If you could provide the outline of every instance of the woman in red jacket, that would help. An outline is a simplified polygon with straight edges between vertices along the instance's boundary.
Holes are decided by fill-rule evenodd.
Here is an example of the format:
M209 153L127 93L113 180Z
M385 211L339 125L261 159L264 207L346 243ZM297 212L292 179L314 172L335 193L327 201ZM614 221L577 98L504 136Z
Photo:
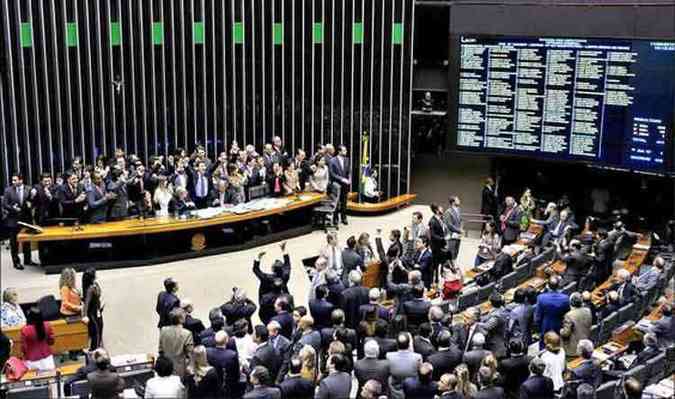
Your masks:
M38 307L30 308L27 319L27 323L21 330L21 342L24 362L29 369L46 370L51 370L55 369L54 360L50 346L54 344L53 331L51 327L47 322L43 321L42 315Z

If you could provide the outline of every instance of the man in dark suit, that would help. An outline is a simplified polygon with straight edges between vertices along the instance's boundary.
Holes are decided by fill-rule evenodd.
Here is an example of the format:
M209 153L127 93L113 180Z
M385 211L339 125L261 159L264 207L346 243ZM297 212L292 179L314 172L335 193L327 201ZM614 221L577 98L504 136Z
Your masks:
M562 276L563 278L563 286L575 281L579 282L582 276L586 274L588 271L590 263L590 259L584 252L580 241L575 239L570 242L570 252L561 259L566 265L566 269Z
M360 306L359 311L359 321L366 320L369 313L376 319L383 319L388 321L390 318L390 310L378 303L381 299L382 294L379 288L371 288L369 291L369 303Z
M485 316L484 321L482 325L487 333L487 342L486 349L491 350L497 359L500 359L506 356L505 333L507 326L509 312L505 307L505 302L503 296L497 292L495 292L490 295L490 304L492 305L492 309L489 314Z
M495 385L495 372L490 368L486 366L482 366L478 371L478 376L477 380L479 388L479 391L472 395L472 399L505 399L503 387Z
M211 190L211 179L207 172L206 162L202 161L197 161L195 167L196 168L188 168L190 178L189 181L189 189L191 197L198 209L206 208L208 205L208 195Z
M489 271L490 281L495 282L499 281L503 277L507 274L513 271L513 256L516 250L511 246L505 246L502 250L497 256L492 267Z
M281 399L282 395L280 387L270 386L273 382L273 381L268 370L265 366L257 365L251 372L250 377L250 382L253 387L253 389L245 394L243 398L246 399Z
M219 331L223 331L225 324L225 320L221 311L217 306L209 311L209 317L210 327L201 332L199 336L199 341L203 346L207 347L215 347L215 334Z
M338 155L330 159L329 164L329 169L330 181L340 184L340 194L338 206L338 210L335 214L335 222L337 222L338 213L339 213L343 224L347 225L346 210L347 198L351 183L351 168L349 159L347 157L347 147L341 144Z
M427 362L433 365L433 380L438 381L443 374L452 372L462 361L462 352L456 347L451 344L451 335L449 331L443 330L438 335L436 340L438 344L438 351L432 354L427 358Z
M473 337L478 333L484 334L483 328L479 322L481 314L479 307L472 307L465 311L464 323L460 324L456 324L452 326L452 336L453 344L464 352L470 351L472 347Z
M52 176L48 173L42 173L40 183L36 185L31 189L30 196L30 201L34 210L35 225L43 226L47 225L49 219L57 216L57 200L55 187L52 183Z
M110 171L110 180L107 185L106 188L108 192L115 194L114 198L110 202L108 220L120 220L126 218L128 215L129 201L127 183L126 171L115 168Z
M92 398L115 398L124 391L125 387L124 380L115 372L111 370L110 358L104 349L100 348L93 351L92 358L97 369L87 374L87 378L91 393Z
M287 399L314 399L315 384L301 376L302 362L298 357L291 357L289 364L289 373L279 386L282 392L282 398Z
M84 207L87 197L86 193L83 188L79 183L78 176L71 171L68 171L65 176L65 182L63 185L59 186L56 192L56 197L61 210L60 215L63 218L74 218L80 220L82 219L84 211Z
M348 344L353 348L356 348L358 344L358 340L356 330L346 327L345 326L345 314L343 310L339 308L332 310L331 319L331 326L320 330L321 338L321 344L324 350L327 350L330 344L335 340L339 338L343 343Z
M163 283L165 290L158 294L156 306L156 312L159 317L158 326L161 330L162 327L172 325L168 314L175 308L180 307L180 301L176 295L179 288L177 282L172 278L166 278Z
M633 302L637 294L637 290L631 281L631 274L628 270L624 269L619 269L616 273L616 277L617 283L609 289L616 291L618 295L619 306L623 306L632 302Z
M520 233L522 210L513 197L506 197L505 202L505 207L500 217L500 229L502 233L502 245L504 246L512 244L518 240Z
M269 334L266 326L261 325L257 325L254 330L254 335L253 340L258 345L249 364L250 369L254 369L257 365L262 365L266 366L273 381L277 381L278 374L281 367L282 361L281 353L269 342Z
M94 174L91 188L87 193L87 201L89 216L89 223L101 223L107 221L108 208L110 203L117 198L117 194L112 192L108 192L103 180L98 174Z
M497 188L492 178L488 177L485 181L485 185L483 187L481 195L481 214L486 215L492 215L496 219L497 214L498 202L498 197Z
M536 324L540 326L540 336L543 337L546 332L553 331L559 334L564 316L570 309L570 301L568 295L559 291L561 282L560 276L553 276L549 279L548 286L548 292L541 293L538 297L534 315ZM544 345L544 340L540 338L540 348L543 349Z
M30 217L29 190L24 184L22 174L14 173L11 179L12 184L4 190L2 202L2 212L6 214L5 225L9 231L10 237L11 255L14 268L24 270L18 255L18 245L17 236L22 227L17 222L31 223ZM22 246L25 265L33 265L30 245L26 244Z
M449 199L449 206L443 215L443 220L449 232L450 236L448 243L449 254L450 258L454 263L459 253L460 246L462 235L464 232L462 227L461 202L458 196L451 196Z
M414 269L418 270L422 273L422 278L426 287L430 287L433 279L433 257L432 252L428 247L429 240L426 236L418 237L415 243L415 252L413 256L409 261Z
M463 362L467 364L468 367L471 374L472 375L477 372L481 364L483 359L491 353L489 350L484 349L485 341L485 336L481 332L476 332L473 336L471 343L471 349L465 352L463 356Z
M215 187L213 187L209 193L207 203L207 207L223 207L231 205L236 205L240 203L240 197L238 191L230 183L227 179L221 178L218 181Z
M422 323L419 327L417 335L413 337L413 350L422 356L423 361L427 361L428 357L432 354L436 352L436 349L430 338L432 333L432 329L430 323Z
M661 347L666 347L672 345L675 341L675 325L672 315L672 305L666 303L662 308L662 316L660 319L653 322L650 331L652 333L656 336Z
M282 291L288 293L287 284L290 278L291 269L290 258L286 250L286 242L282 242L280 246L283 256L283 262L277 259L272 266L272 273L263 273L260 267L260 262L265 253L266 252L260 252L254 261L253 268L253 272L260 281L259 294L259 303L263 296L273 290L275 279L281 279L283 284Z
M292 311L290 304L286 298L282 296L276 299L274 306L275 306L276 315L272 317L271 321L276 321L280 324L281 328L281 334L285 337L290 340L292 336L295 326L295 322L290 312Z
M359 317L359 310L361 306L367 304L369 301L369 290L362 285L362 275L360 271L356 270L352 270L350 273L349 278L351 286L342 292L342 300L340 304L341 307L345 313L346 319L346 325L352 329L356 329L361 321Z
M603 378L603 373L598 364L592 357L593 355L594 347L593 342L587 339L584 339L578 342L576 353L584 360L576 367L571 369L571 379L579 381L581 385L584 383L590 385L597 389L601 383Z
M446 245L447 228L442 220L443 209L436 204L432 203L430 207L433 216L429 220L429 226L430 244L432 255L432 281L437 281L437 270L440 264L444 263L446 255L444 250Z
M364 346L365 357L355 363L354 368L354 373L359 385L359 393L368 380L376 380L384 387L388 386L389 372L389 362L385 359L378 359L380 349L379 346L375 340L368 340Z
M517 288L514 293L512 304L516 306L511 306L508 320L507 329L509 337L517 339L521 341L527 347L530 343L532 334L531 325L531 314L530 310L531 306L527 301L525 289L521 288Z
M509 343L509 357L502 360L499 364L499 370L504 382L503 386L507 394L511 397L517 396L520 389L520 385L529 377L529 359L525 352L525 347L523 343L520 339L512 339Z
M554 389L553 382L550 378L543 375L546 369L546 365L542 359L538 357L534 357L529 363L530 376L520 387L520 399L533 399L554 398Z
M229 335L224 331L220 331L215 334L215 347L211 348L207 348L207 360L210 365L215 368L223 387L225 388L227 397L240 397L246 385L240 383L240 366L237 352L228 348Z
M336 305L328 302L327 298L329 293L328 289L325 285L321 285L316 288L316 293L315 298L309 301L309 310L312 317L313 317L316 328L320 330L329 327L331 322L331 314Z
M239 320L246 320L251 327L251 318L257 308L256 304L248 298L246 292L239 288L233 288L233 292L231 300L223 304L220 308L227 322L227 324L232 325Z
M349 285L349 274L352 270L356 270L363 271L362 269L364 268L363 259L360 254L356 250L356 246L357 242L354 236L350 236L347 240L347 247L343 249L341 254L343 270L342 271L342 280L344 285L347 286Z
M396 340L388 337L388 323L384 320L378 320L375 324L373 340L377 342L380 351L378 358L381 359L385 359L387 353L394 352L398 349Z
M180 300L180 307L184 310L185 314L185 320L183 324L183 328L184 328L192 333L194 345L196 346L200 344L200 335L205 329L205 327L201 320L192 316L193 308L192 302L188 299Z
M417 287L412 290L414 298L402 303L401 310L402 310L401 314L405 316L407 320L407 325L411 332L414 334L422 323L428 320L428 315L431 304L424 296L424 291L421 287Z
M404 380L402 384L402 390L404 393L406 399L433 399L438 391L438 385L434 378L433 379L434 367L429 363L423 363L419 366L418 375L415 377L409 377Z
M328 362L328 376L321 380L315 399L345 398L349 398L352 384L352 378L350 374L346 372L347 361L342 354L336 354L329 357Z
M309 178L313 173L310 164L306 158L306 154L304 150L298 148L296 151L296 154L292 162L294 167L298 174L299 182L301 190L304 191Z
M144 196L146 191L153 194L156 187L156 182L158 178L153 178L150 172L146 171L145 167L141 162L137 162L135 166L135 171L130 176L127 184L129 201L135 204L137 208L141 208L140 204L144 200Z

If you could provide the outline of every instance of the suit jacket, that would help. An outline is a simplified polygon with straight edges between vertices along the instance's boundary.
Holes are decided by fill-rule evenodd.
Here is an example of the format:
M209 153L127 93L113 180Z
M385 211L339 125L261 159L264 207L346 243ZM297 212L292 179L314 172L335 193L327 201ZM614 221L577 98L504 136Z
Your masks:
M563 274L564 281L567 283L574 281L577 281L588 271L590 260L584 253L578 250L574 250L569 254L562 259L566 264L566 268Z
M429 339L424 338L418 335L414 337L413 342L413 348L415 352L421 355L424 361L427 361L429 356L436 352L436 350L434 346Z
M226 204L231 205L235 205L239 204L240 200L239 194L235 188L229 185L223 194L223 204L220 203L220 192L215 188L210 190L208 196L207 203L209 207L215 207L219 206L221 207Z
M19 221L31 223L32 221L30 215L30 188L24 184L23 189L23 201L21 204L17 189L12 185L5 190L3 195L2 202L3 213L6 215L5 220L5 225L9 228L13 228L17 227ZM19 205L19 210L15 209L14 205Z
M382 305L376 304L372 304L368 303L360 306L359 311L359 321L365 320L368 312L374 307L376 307L376 312L378 319L383 319L388 321L390 317L390 311Z
M508 333L511 338L520 338L527 344L530 340L532 332L531 328L532 322L531 318L532 314L531 309L531 305L524 303L520 304L517 304L510 312L508 319L508 324L507 328L509 333Z
M572 375L574 380L580 380L580 383L586 383L591 385L596 389L602 382L603 377L602 372L598 365L596 365L592 359L590 359L583 362L577 367L571 370Z
M171 360L174 366L174 373L179 376L184 376L189 357L191 356L194 345L193 337L191 332L179 325L162 327L160 334L159 345L159 351L164 353L165 356Z
M487 355L491 353L490 351L482 349L473 349L468 351L463 354L463 362L466 363L470 371L471 375L475 375L475 374L480 366L482 361Z
M253 370L256 366L261 365L266 367L270 373L272 381L276 381L282 363L282 359L280 351L274 348L271 343L268 341L258 346L254 354L249 363L249 369Z
M343 178L349 180L351 177L350 163L348 157L344 157L343 160L344 168L340 164L340 156L335 156L329 160L328 164L329 174L331 182L335 182L339 184L343 187L350 185L343 182Z
M87 200L89 216L89 223L98 223L105 222L107 218L108 206L108 200L104 196L107 190L101 188L96 186L92 186L92 187L87 193Z
M203 199L207 199L208 195L212 188L211 176L207 173L203 174L204 180L202 184L206 184L204 189L205 193L204 197L197 196L197 188L199 177L198 173L192 168L187 168L186 171L190 173L188 173L189 178L187 187L191 197L196 200Z
M410 377L405 379L402 385L403 390L406 399L433 399L438 391L438 383L434 381L430 383L423 382L417 377Z
M383 388L388 387L388 380L390 373L389 364L387 360L368 358L364 358L357 361L354 366L354 373L359 385L358 391L360 396L361 389L366 382L373 379L381 383Z
M272 317L271 321L277 321L281 326L280 334L289 339L291 339L295 325L294 319L290 313L284 311L279 313L273 317Z
M662 348L649 346L637 354L637 357L633 366L634 367L641 365L645 365L648 361L664 352L660 349Z
M34 212L35 223L38 225L46 225L48 219L58 216L57 207L58 202L56 194L56 190L53 186L46 189L51 196L48 196L45 192L45 188L42 184L38 184L33 187L35 191L35 195L31 197L31 201Z
M519 392L520 386L529 376L529 363L530 359L525 354L520 356L514 356L503 359L499 364L499 371L503 379L503 387L507 393L511 393L515 395Z
M433 379L438 382L443 374L452 372L462 361L462 352L452 345L450 348L438 351L430 355L426 360L433 365Z
M348 288L342 292L342 299L340 306L345 314L345 324L352 329L356 329L361 321L359 313L359 310L361 306L369 303L369 289L360 285Z
M416 251L416 252L412 260L413 264L419 265L419 269L422 274L433 273L432 262L432 251L427 248L421 251Z
M317 399L348 399L350 396L352 379L350 374L343 372L336 372L330 374L320 382L318 390L315 397Z
M279 386L282 392L282 399L314 399L315 384L312 382L300 376L293 376L285 379Z
M475 393L472 397L472 399L505 399L504 392L504 388L496 386L490 386L492 387L485 388Z
M543 337L546 332L551 331L559 333L562 326L562 319L569 309L569 297L566 293L552 291L550 292L543 293L538 296L535 311L535 320L540 327L540 335Z
M109 370L96 370L86 375L91 392L91 399L109 399L118 398L118 395L124 391L125 387L124 380L116 373Z
M237 353L236 351L220 347L216 347L214 348L207 348L207 360L209 364L215 368L219 376L220 381L222 381L228 395L236 397L243 391L243 387L240 384L240 367Z
M244 399L282 399L282 394L280 388L276 387L262 386L257 386L243 396Z
M430 302L423 298L416 298L402 303L402 314L406 316L408 327L415 332L420 325L428 320L428 313L431 306Z
M448 207L448 209L444 212L443 216L443 220L445 223L449 231L453 233L459 234L461 230L461 226L462 222L461 213L456 211L453 207Z
M338 327L332 326L333 327L324 328L320 330L321 340L321 345L324 350L327 350L330 343L334 341L334 336L335 332ZM345 327L346 333L345 344L349 344L352 348L356 348L358 344L358 337L355 330Z
M513 271L513 259L508 253L501 252L497 257L492 267L489 272L491 277L491 281L498 281L507 274Z
M520 399L549 399L554 397L554 390L553 381L549 377L532 375L520 386Z
M260 282L259 293L259 301L266 294L274 290L274 280L278 277L271 273L263 273L260 268L260 263L258 259L254 260L253 271ZM284 283L283 292L288 293L288 290L286 286L289 280L291 271L290 259L287 253L283 257L283 265L282 272L280 277Z
M421 355L408 350L403 351L399 350L395 352L387 353L386 358L389 363L391 378L392 376L392 386L396 388L400 386L406 378L417 376L419 365L422 361Z
M616 290L619 296L619 305L623 306L630 303L634 301L636 296L638 293L633 283L629 281L624 284L618 284L613 287L614 290Z
M497 207L497 194L492 186L484 185L481 194L481 214L488 215L492 215L496 213Z
M387 355L390 353L397 353L397 344L395 339L387 338L374 337L370 339L373 339L378 343L379 347L379 354L378 359L388 359Z
M225 318L228 325L233 325L237 321L242 319L247 320L250 326L252 326L251 317L255 312L257 308L256 304L248 298L244 301L240 302L232 300L223 304L220 308Z
M324 299L314 299L309 301L309 308L311 316L314 320L314 324L315 328L320 329L325 328L331 325L331 314L335 306L331 303Z
M493 309L485 318L485 322L482 325L488 334L486 338L486 349L491 350L498 359L504 357L506 354L506 344L505 339L509 312L506 308L502 307L497 309Z
M76 198L84 191L82 186L78 184L73 191L68 183L59 186L56 192L56 197L60 207L60 216L63 218L74 218L81 219L83 215L84 207L86 200L79 203L75 202Z
M342 281L345 286L348 286L349 280L349 273L353 270L362 269L364 266L363 259L358 252L349 248L343 249L341 254L343 270L342 273Z
M662 274L654 267L651 267L649 270L643 273L639 276L636 284L636 288L640 291L644 292L649 290L653 288L658 285L662 278Z
M429 227L430 241L432 252L436 253L444 248L446 243L445 238L445 231L442 222L438 217L432 216L429 221Z
M193 341L195 345L199 345L200 341L200 335L205 329L205 327L201 320L195 318L188 314L186 317L183 327L192 333L193 337Z
M125 182L119 180L114 182L112 181L107 184L107 191L117 194L116 198L110 201L110 205L109 214L110 218L123 218L128 216L128 206L129 200L127 186Z
M171 325L169 318L169 314L171 310L180 306L180 301L176 295L172 293L165 291L161 291L158 295L157 299L156 308L156 312L159 317L158 328L161 328L165 326Z
M575 357L577 350L577 345L580 340L589 338L592 325L592 316L590 310L584 307L577 308L574 308L565 314L563 321L563 325L560 334L563 342L563 348L568 358Z
M501 223L501 226L503 241L508 242L513 242L517 240L520 234L520 228L522 213L520 206L516 206L509 214L509 210L504 210L503 215L508 217L505 221Z

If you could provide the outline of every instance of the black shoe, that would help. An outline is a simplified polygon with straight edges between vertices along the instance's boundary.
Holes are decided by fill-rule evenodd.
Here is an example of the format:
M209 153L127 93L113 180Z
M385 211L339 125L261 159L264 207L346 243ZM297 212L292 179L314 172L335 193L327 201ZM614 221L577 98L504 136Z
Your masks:
M18 270L24 270L24 266L19 262L17 262L13 264L13 267Z
M342 222L342 224L347 225L348 225L348 223L346 219L343 219Z

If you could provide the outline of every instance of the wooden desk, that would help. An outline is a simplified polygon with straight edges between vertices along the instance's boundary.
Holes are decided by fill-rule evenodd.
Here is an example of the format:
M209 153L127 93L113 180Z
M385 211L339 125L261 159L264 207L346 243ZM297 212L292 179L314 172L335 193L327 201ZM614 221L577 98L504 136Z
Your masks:
M384 201L376 203L360 203L355 201L358 197L358 193L353 192L348 194L347 209L354 213L362 213L366 214L371 213L378 213L393 210L409 204L417 197L417 194L405 194L390 198Z
M223 213L215 217L204 219L199 218L189 219L181 219L170 216L142 219L129 219L120 221L81 225L79 230L69 227L59 226L45 227L43 232L39 234L30 234L23 230L17 237L19 242L36 242L91 239L98 238L104 238L173 232L248 221L261 218L315 205L325 198L324 194L308 192L297 195L286 197L291 202L285 206L268 210L255 211L242 214Z
M636 273L644 262L651 246L651 234L644 234L635 245L631 253L625 262L623 268L629 271L631 275ZM595 306L601 306L605 304L605 294L614 284L614 274L609 279L594 289L592 293L592 301Z
M51 347L53 354L59 354L71 351L79 351L88 347L89 343L87 325L80 320L70 323L63 319L48 322L54 331L54 343ZM11 355L22 358L21 347L21 326L2 330L5 335L13 341L14 345L12 349Z
M378 260L376 260L367 265L363 277L363 286L370 289L371 288L382 287L382 277L383 273L382 262Z

